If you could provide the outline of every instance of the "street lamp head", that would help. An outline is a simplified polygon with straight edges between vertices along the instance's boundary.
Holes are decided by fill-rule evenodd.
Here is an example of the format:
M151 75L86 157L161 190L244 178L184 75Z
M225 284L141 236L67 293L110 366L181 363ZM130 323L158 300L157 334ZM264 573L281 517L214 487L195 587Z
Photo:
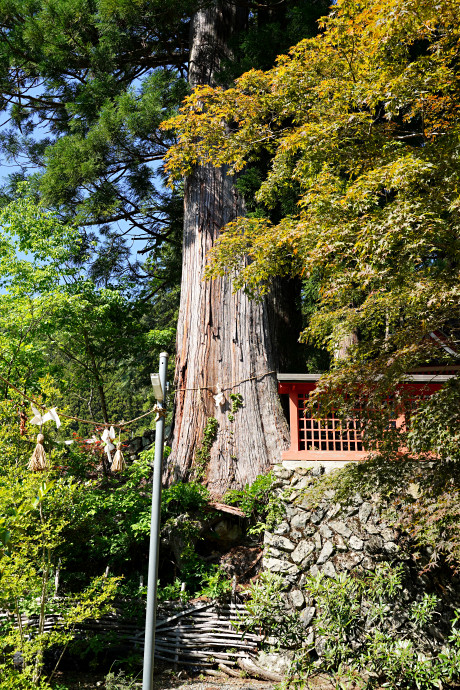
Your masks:
M164 394L160 379L159 373L152 373L151 376L151 380L156 400L160 403L164 401Z

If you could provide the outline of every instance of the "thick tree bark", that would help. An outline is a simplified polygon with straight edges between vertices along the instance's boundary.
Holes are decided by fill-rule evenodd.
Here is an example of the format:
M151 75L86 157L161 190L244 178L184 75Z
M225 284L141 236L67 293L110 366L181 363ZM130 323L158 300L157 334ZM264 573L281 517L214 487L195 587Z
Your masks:
M203 277L208 253L223 226L242 212L242 205L231 178L223 168L199 167L185 182L185 211L181 297L177 341L175 416L172 449L167 473L169 481L190 477L197 473L195 453L202 445L203 433L209 418L217 418L218 426L216 437L205 460L204 478L213 495L219 496L228 488L239 488L270 469L271 465L279 461L288 436L287 424L281 408L277 388L278 350L273 346L277 306L283 300L271 300L271 304L252 301L241 291L233 295L232 280L224 278L204 282ZM208 9L198 12L193 21L190 66L190 84L214 83L214 74L227 50L228 38L242 20L239 8L217 3ZM232 413L230 394L241 394L242 407ZM214 398L221 387L226 403L218 406Z

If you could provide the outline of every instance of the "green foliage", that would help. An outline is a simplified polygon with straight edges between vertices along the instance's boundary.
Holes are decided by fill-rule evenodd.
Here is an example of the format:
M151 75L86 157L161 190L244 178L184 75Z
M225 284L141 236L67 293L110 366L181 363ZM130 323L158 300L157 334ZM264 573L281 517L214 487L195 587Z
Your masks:
M459 628L460 612L456 612L452 621L447 643L432 653L427 645L429 637L428 627L436 616L437 598L433 595L421 594L409 601L403 595L406 576L402 565L395 567L383 562L371 573L342 573L331 579L322 574L307 577L305 588L311 605L316 606L316 615L312 622L315 633L315 648L305 645L305 631L298 613L286 604L286 585L281 576L265 572L249 589L249 598L238 623L239 629L264 633L269 644L294 650L290 674L283 687L308 687L312 676L326 672L331 675L336 687L341 689L382 687L427 689L434 686L441 687L458 680L460 672L460 632ZM398 616L404 624L397 627L393 625L394 616Z
M71 596L55 600L51 573L56 567L60 548L63 543L66 528L71 522L72 512L83 489L74 482L50 475L41 476L16 468L12 471L3 469L0 493L0 519L7 524L11 535L6 549L0 554L0 609L12 612L12 617L3 627L0 643L0 663L5 666L11 665L13 654L17 652L22 655L24 667L21 675L32 683L39 684L43 669L44 656L47 649L58 646L64 650L74 636L75 627L85 619L97 617L109 610L119 579L101 577L92 579L86 588L80 592L76 602ZM61 622L59 628L46 630L44 626L46 616L52 613L58 614ZM37 616L37 629L20 622L23 615Z
M182 537L181 554L179 567L181 582L186 583L186 598L205 596L211 598L218 598L225 595L230 591L232 586L231 579L225 571L218 565L209 562L205 560L196 552L195 545L197 541L197 534L194 530L192 521L192 527L187 531L183 530L181 535ZM176 593L178 599L185 598L178 592L177 586L167 591L171 594Z
M200 537L204 521L209 514L206 510L210 497L210 493L206 487L197 481L179 482L164 489L162 496L162 535L167 536L167 540L177 545L175 550L180 552L178 559L178 565L180 573L180 580L176 578L172 584L164 586L161 591L161 598L181 599L199 596L218 597L225 593L231 585L228 581L228 577L220 567L204 560L196 551L196 544ZM181 582L186 583L186 593L181 592Z
M271 530L282 521L285 512L281 498L273 491L273 486L276 482L276 478L271 471L267 474L259 475L252 484L246 486L240 490L231 490L227 491L223 498L226 503L240 507L251 521L252 525L249 530L249 534L259 534L266 530Z
M156 246L164 237L180 259L180 244L173 235L182 215L180 194L165 194L158 165L172 140L159 130L159 122L173 113L187 91L186 79L191 15L207 3L178 0L169 3L166 11L162 0L136 2L103 0L95 4L82 0L25 3L20 0L4 0L0 4L0 19L10 39L2 45L0 76L2 98L0 106L9 125L0 138L1 152L10 161L24 165L24 160L41 170L32 180L48 202L87 226L98 226L100 233L82 232L86 241L100 243L100 253L95 262L97 271L104 276L112 271L122 275L129 258L129 245L122 236L127 230L115 228L121 218L135 236L140 236L150 250L154 264L161 253ZM279 6L252 8L248 15L248 30L235 37L231 47L232 58L223 68L221 76L224 81L250 67L271 67L276 56L305 35L314 32L316 18L327 11L327 3L289 0ZM134 269L155 289L158 271L151 271L148 260L144 270ZM168 285L176 284L177 273Z
M179 482L164 489L162 493L162 535L167 541L175 543L180 553L177 563L181 578L176 578L173 583L164 585L159 592L160 599L187 599L193 596L205 596L211 598L219 598L229 592L232 585L227 573L219 566L203 559L196 551L196 543L200 538L203 526L210 513L207 507L211 497L207 488L197 481ZM182 582L186 584L185 592L180 591Z
M429 334L442 329L455 340L454 330L460 320L458 293L459 275L458 210L458 124L456 116L459 84L456 65L460 31L458 0L417 3L412 0L373 0L364 7L352 0L338 0L315 38L300 42L269 71L252 70L237 79L232 89L199 87L185 102L179 114L162 126L174 129L178 143L167 152L169 174L180 177L199 165L227 165L229 174L251 171L258 162L264 178L255 196L259 212L231 223L212 249L208 277L231 275L236 289L243 288L254 297L269 291L273 277L293 275L317 281L318 302L301 337L317 347L327 348L334 366L316 389L315 400L323 415L340 407L345 417L359 412L366 424L366 447L390 454L407 443L405 427L388 431L393 412L405 402L399 386L408 370L435 360L444 364L456 364L455 347L443 353ZM433 450L443 438L441 395L427 409L434 417L431 431L424 429L422 446ZM359 340L344 353L344 341L355 333ZM294 193L296 202L283 210L284 200ZM450 418L449 429L457 436L455 419ZM439 402L440 412L435 414L433 406Z
M390 611L402 589L402 565L393 568L388 565L380 565L372 575L366 578L357 575L339 574L336 579L323 576L307 578L306 589L317 604L317 616L314 622L315 631L325 644L322 654L324 666L329 669L337 669L348 659L350 652L349 648L353 637L363 634L366 628L363 611L367 612L367 622L373 629L387 620L390 628ZM363 597L368 598L371 607L362 601Z
M70 261L79 250L80 242L76 226L62 223L55 212L46 211L38 206L37 201L26 182L19 186L19 195L17 199L3 207L0 212L1 241L0 239L0 285L14 295L55 292L57 282L71 279L78 275L78 270Z
M244 630L258 634L262 632L265 637L269 637L277 640L277 646L287 648L295 647L301 644L304 632L298 612L292 609L286 601L286 592L288 585L281 576L268 571L262 573L260 577L248 587L249 598L245 603L245 611L240 616L237 627Z
M74 513L74 521L65 529L66 541L65 555L68 567L62 579L67 587L78 588L87 581L88 576L105 570L107 565L112 572L132 574L134 565L134 573L142 572L145 565L145 553L150 532L151 488L147 482L151 475L151 466L145 458L139 458L132 463L119 478L111 480L110 484L91 482L86 484L85 490L81 492ZM80 566L82 562L86 563L84 572Z
M261 171L255 167L247 167L244 172L241 173L236 180L235 186L238 191L245 199L247 209L250 215L255 214L257 215L257 203L255 200L255 194L259 189L263 180Z
M161 189L158 164L169 141L157 131L159 122L185 95L187 87L181 71L170 65L172 51L179 66L184 64L191 7L189 0L175 0L165 13L161 2L113 3L107 0L95 4L83 0L25 3L20 0L0 2L0 18L12 42L2 42L0 80L3 97L0 106L9 124L0 137L1 153L11 162L28 161L38 172L32 180L46 201L86 225L98 225L101 233L82 232L87 244L100 243L101 253L96 262L96 272L123 274L129 255L129 245L122 233L109 226L122 219L152 247L156 239L167 237L181 213L174 198Z
M236 393L231 393L229 397L231 402L231 409L229 415L228 413L228 418L230 422L234 422L236 412L243 407L243 398L241 394Z
M111 672L105 677L105 690L134 690L137 686L135 679L129 679L122 670L117 673Z
M45 679L41 678L36 681L29 679L22 671L13 669L11 666L11 661L7 664L0 664L0 669L2 686L2 690L34 690L38 688L38 690L51 690L52 687Z
M162 493L162 514L165 519L172 516L177 516L186 512L191 512L202 513L210 498L210 494L207 488L203 485L197 482L178 482L165 488Z
M460 459L460 429L457 412L460 401L460 382L456 379L452 379L440 390L421 402L417 410L410 417L410 429L408 435L408 444L411 450L417 453L433 452L443 460L456 461Z
M413 480L415 464L410 456L399 457L391 461L381 456L374 456L359 463L351 463L342 468L323 475L317 478L313 478L302 491L299 500L303 501L305 506L313 510L317 508L320 502L325 496L326 491L335 490L334 498L343 505L350 501L356 492L366 499L373 497L377 499L378 505L403 495L404 489Z
M87 664L92 671L97 671L103 666L106 661L108 651L110 647L119 643L119 637L116 631L112 630L85 636L78 636L69 643L68 650L70 656L78 659L83 666ZM142 609L142 615L138 616L138 622L145 621L145 605ZM117 598L117 609L119 604L118 596ZM121 587L117 594L121 594Z
M195 480L200 480L204 478L206 472L206 468L210 458L210 452L217 435L218 426L219 426L217 419L213 417L209 417L203 431L203 436L200 447L196 449L195 454L193 471Z
M404 583L402 566L393 567L388 564L380 564L374 573L368 575L356 574L340 574L335 578L328 578L321 575L307 579L306 588L310 596L314 598L317 612L313 624L317 636L321 642L321 654L319 660L313 664L307 652L298 656L296 662L306 675L322 670L333 674L338 687L349 687L354 683L366 688L383 686L393 689L404 687L430 688L454 681L459 678L459 667L454 665L460 657L458 622L458 611L453 622L448 644L432 655L426 645L425 638L427 627L435 615L437 600L435 596L426 594L408 604L401 599ZM404 627L396 631L391 622L396 614L403 617Z
M173 327L152 329L152 308L144 301L136 299L133 285L126 281L115 286L108 284L101 286L87 277L76 259L82 244L75 226L66 226L56 215L40 207L28 186L23 186L23 194L0 211L0 247L0 282L6 288L0 296L0 371L16 385L35 395L40 391L39 380L46 375L52 377L60 398L73 407L72 415L102 421L136 417L143 410L154 405L153 391L146 383L155 358L165 345L171 346L174 335ZM87 428L77 424L73 426L81 435L89 433Z
M210 572L203 576L202 581L202 587L200 592L200 596L204 596L214 600L222 597L228 594L232 589L232 582L228 574L223 569L216 565Z
M458 572L460 568L460 527L458 517L460 513L460 473L456 463L443 464L428 461L420 467L415 464L413 475L405 493L394 499L393 508L396 524L410 535L423 554L430 553L429 562L420 553L420 564L429 569L446 560L453 571Z
M186 590L182 591L182 583L177 577L173 583L167 584L158 587L158 591L157 596L159 602L171 601L176 600L187 601L191 596Z
M229 397L231 401L231 411L232 413L236 413L239 409L243 407L243 398L241 394L237 393L231 393Z

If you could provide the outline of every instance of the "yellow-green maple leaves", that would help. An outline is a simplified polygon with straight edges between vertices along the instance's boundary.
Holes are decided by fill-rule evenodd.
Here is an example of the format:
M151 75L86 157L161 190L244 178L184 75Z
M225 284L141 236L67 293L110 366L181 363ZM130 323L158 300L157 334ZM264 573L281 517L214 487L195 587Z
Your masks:
M180 113L163 126L174 128L179 140L168 155L167 167L172 177L188 174L194 165L227 165L231 174L242 170L253 161L268 155L272 161L256 197L267 209L266 217L242 218L231 224L212 252L208 276L229 272L237 273L236 286L263 291L271 275L290 272L306 276L316 273L322 276L321 306L311 324L310 337L326 341L335 349L346 319L352 327L374 332L375 310L387 313L386 333L394 331L391 314L403 311L405 321L414 325L420 317L425 332L444 323L453 304L449 290L457 279L458 229L458 106L460 91L457 68L460 42L460 1L385 0L363 4L349 0L339 0L323 23L321 34L298 44L268 72L252 71L243 75L230 90L200 87L186 100ZM272 223L269 212L286 189L297 189L297 212ZM410 336L398 327L399 346ZM421 308L430 301L431 309Z

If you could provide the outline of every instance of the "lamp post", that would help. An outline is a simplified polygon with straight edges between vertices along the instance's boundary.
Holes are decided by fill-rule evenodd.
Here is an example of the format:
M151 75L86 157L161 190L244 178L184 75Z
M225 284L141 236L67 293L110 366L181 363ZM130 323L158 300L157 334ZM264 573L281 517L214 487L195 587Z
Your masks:
M164 438L165 419L164 414L159 414L156 423L155 448L153 476L150 539L148 571L146 617L144 651L143 680L142 690L153 690L154 655L157 593L159 549L162 478L162 469ZM165 404L168 354L164 352L160 354L159 374L152 374L151 378L158 407L164 410Z

